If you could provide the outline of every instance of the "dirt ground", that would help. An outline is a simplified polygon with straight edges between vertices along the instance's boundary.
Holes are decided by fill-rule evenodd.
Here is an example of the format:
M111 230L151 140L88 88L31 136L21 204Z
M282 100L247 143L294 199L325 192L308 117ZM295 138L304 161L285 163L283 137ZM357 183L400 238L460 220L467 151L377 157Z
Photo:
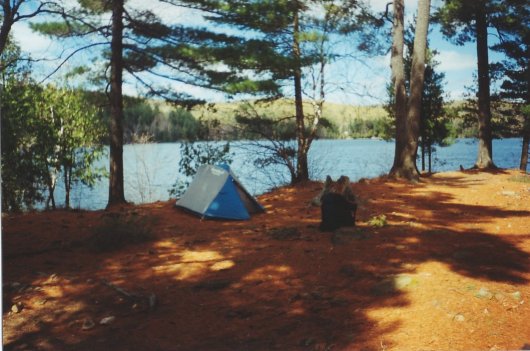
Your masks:
M6 350L501 350L530 349L530 176L504 169L495 173L458 172L435 174L415 184L381 178L352 184L360 200L356 227L327 234L319 231L320 209L309 204L322 187L318 182L282 188L258 198L267 211L245 222L202 220L174 207L174 201L124 207L110 211L62 211L3 216L3 345ZM151 239L112 251L98 251L95 238L121 228L135 235L151 234Z

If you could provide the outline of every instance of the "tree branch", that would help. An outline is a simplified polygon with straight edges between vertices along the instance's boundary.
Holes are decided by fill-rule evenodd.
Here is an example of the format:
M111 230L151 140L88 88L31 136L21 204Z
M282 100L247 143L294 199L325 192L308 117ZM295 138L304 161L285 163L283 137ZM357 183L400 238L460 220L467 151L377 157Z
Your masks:
M44 82L58 71L69 59L79 52L92 47L100 45L107 45L110 43L106 42L98 42L100 43L95 43L87 45L77 49L73 52L68 55L55 69L42 80L38 83L40 84L44 83Z

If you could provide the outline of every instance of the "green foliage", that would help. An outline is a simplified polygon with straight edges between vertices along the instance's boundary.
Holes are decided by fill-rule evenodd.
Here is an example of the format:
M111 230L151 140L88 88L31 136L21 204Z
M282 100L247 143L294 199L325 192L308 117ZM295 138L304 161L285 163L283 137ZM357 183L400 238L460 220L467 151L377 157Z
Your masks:
M492 0L471 1L465 0L444 0L444 4L438 8L434 16L434 21L440 24L441 30L445 37L450 38L456 45L463 45L468 42L472 42L476 40L476 19L478 13L483 13L486 17L487 22L498 29L497 23L499 18L506 17L507 11L511 4L509 3L519 3L523 6L521 1L517 0L500 1Z
M257 56L263 58L271 55L263 55L267 48L259 44L260 39L250 43L234 34L228 35L204 28L199 28L187 25L170 24L164 21L151 10L139 9L131 2L124 1L125 12L122 18L123 28L123 68L145 88L148 95L161 97L169 101L189 106L201 102L186 93L185 89L168 88L160 83L160 77L186 84L210 88L231 94L246 93L275 93L278 89L277 83L269 77L251 79L248 70L253 70L263 63L256 61ZM104 57L110 60L111 23L108 19L113 11L113 2L98 0L81 0L76 3L63 3L63 13L58 12L50 14L46 22L32 23L32 29L49 36L62 39L75 38L79 49L100 46L104 52ZM101 50L90 50L95 60L101 59ZM192 7L200 7L199 2L194 2Z
M525 116L526 118L530 118L530 104L525 104L527 105L522 106L521 111Z
M277 135L283 135L289 138L294 138L294 101L289 99L274 99L262 101L249 101L241 103L216 103L214 107L206 105L198 105L190 112L197 118L201 118L205 120L217 119L227 131L229 126L238 124L237 118L259 115L264 119L278 120L276 131ZM323 109L323 117L319 120L318 138L341 138L350 137L350 123L356 119L364 121L386 119L386 123L392 124L392 121L388 120L388 114L383 107L378 105L364 106L345 105L326 102ZM227 133L228 139L248 139L263 138L239 128L232 133ZM310 111L313 105L307 101L303 106L305 111ZM393 138L393 133L389 132L389 137ZM280 133L281 129L285 131Z
M444 107L445 113L449 122L450 132L451 137L456 138L471 138L476 137L478 131L476 113L476 107L470 110L468 101L463 101L461 102L454 102Z
M100 141L107 131L99 119L95 110L84 98L82 93L70 89L47 86L43 93L43 99L38 104L38 108L41 114L40 118L47 124L45 145L47 153L47 166L49 174L48 189L50 197L53 197L54 180L62 176L65 190L65 205L68 209L70 203L70 191L73 184L80 182L91 187L106 173L104 167L94 168L93 164L104 155L103 146Z
M524 106L521 102L506 98L503 98L504 93L492 95L490 107L491 107L491 118L492 134L494 138L520 137L523 131L525 118L522 108ZM479 128L477 120L479 112L478 107L477 90L476 86L466 87L465 100L457 104L450 105L445 108L447 117L450 121L451 137L470 138L476 138Z
M385 215L384 214L380 215L371 217L369 221L368 220L368 224L374 227L381 228L387 225L387 219Z
M45 132L48 128L47 124L40 118L37 103L42 98L42 89L33 82L29 77L31 66L20 61L20 48L9 40L0 58L1 74L0 97L0 113L2 117L1 138L2 205L3 211L17 211L32 207L35 203L44 199L44 192L47 176L45 138Z
M514 182L530 184L530 176L528 175L517 175L509 178L510 181Z
M159 113L158 107L153 107L148 103L139 99L128 99L125 101L124 112L124 127L125 131L124 136L124 140L132 140L141 135L150 133L151 125L156 117Z
M133 213L122 215L113 215L104 219L100 225L95 228L92 236L88 242L89 247L96 252L109 252L118 250L128 245L141 243L151 241L154 236L151 228L155 222L154 218L146 216L139 216Z
M40 119L36 105L42 92L40 88L30 81L24 80L19 76L4 76L3 83L0 89L0 97L2 121L1 136L2 202L2 210L7 211L18 211L26 208L30 208L37 202L43 200L43 193L47 179L46 156L43 137L43 131L47 130L47 125Z
M242 38L241 48L245 55L236 56L234 67L242 71L250 69L257 73L256 77L271 77L271 86L277 89L259 89L270 98L278 98L280 94L293 94L297 106L291 123L276 120L268 114L258 117L239 116L238 124L243 130L243 137L264 138L277 145L275 138L278 136L281 146L276 148L279 164L286 164L291 172L296 172L290 181L295 182L305 180L309 177L307 156L313 141L322 130L322 122L330 126L323 117L327 78L327 65L337 59L337 53L332 48L338 44L338 37L348 33L350 43L363 42L357 47L368 51L378 45L364 45L366 37L359 33L379 26L379 22L374 20L362 1L275 1L261 0L249 2L229 0L223 2L184 0L179 1L213 15L206 17L210 21L248 33L253 33L246 40ZM298 148L286 148L284 142L293 129ZM255 84L251 82L241 82L237 89L244 92L255 92ZM312 114L302 109L304 93L312 102ZM288 151L295 151L296 167L291 160ZM280 89L280 84L290 85L291 89ZM235 58L230 56L229 63ZM272 159L267 155L267 162Z
M275 140L283 141L288 140L293 140L296 136L296 127L294 119L294 116L280 116L271 111L265 111L262 113L257 110L254 104L249 103L245 103L240 105L238 110L236 112L235 119L240 131L240 138L248 139Z
M501 15L495 17L493 21L495 27L502 35L502 39L492 49L505 55L503 61L493 66L497 69L496 79L501 82L499 97L504 101L510 101L509 107L501 110L504 120L503 127L516 136L523 136L524 140L530 137L530 65L530 8L527 2L515 0L506 0L501 5ZM526 167L525 157L521 157L521 169ZM523 148L522 156L526 152Z
M66 191L65 204L69 206L69 191L73 183L82 182L91 187L103 174L101 169L95 169L91 166L102 155L103 149L99 142L105 131L104 127L97 118L93 108L87 102L81 92L51 86L43 87L36 85L29 77L30 67L24 65L19 61L14 60L12 65L5 69L2 73L1 101L2 125L2 208L7 211L15 211L30 208L37 202L43 201L46 192L54 208L53 194L58 177L62 178ZM13 46L2 54L2 62L8 57L16 57L17 49Z
M169 111L168 120L169 120L168 129L166 134L158 134L157 140L164 141L187 141L199 139L201 131L201 122L199 121L187 110L181 108Z
M202 131L201 123L193 113L186 109L161 102L158 100L128 97L124 97L124 143L134 143L147 140L150 142L173 142L185 140L200 140ZM94 106L100 106L99 113L103 122L108 123L110 119L110 112L107 107L106 98L107 97L92 93L87 93L86 100ZM213 114L208 119L215 120L217 116ZM200 112L195 114L200 115Z
M435 20L441 25L442 33L447 37L453 39L456 44L460 45L473 40L476 34L472 24L477 6L484 6L484 2L460 0L446 0L443 6L439 8L435 15Z
M385 116L374 119L362 119L358 117L352 120L349 125L348 131L348 135L353 138L373 138L371 137L380 138L386 140L390 140L394 135L393 130L394 126L393 122L390 118Z

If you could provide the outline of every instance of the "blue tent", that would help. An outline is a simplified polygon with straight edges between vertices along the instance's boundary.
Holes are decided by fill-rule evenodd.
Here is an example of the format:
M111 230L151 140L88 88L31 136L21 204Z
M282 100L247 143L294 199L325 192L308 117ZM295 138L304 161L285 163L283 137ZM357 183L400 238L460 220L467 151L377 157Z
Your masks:
M250 214L264 212L263 208L254 197L249 194L240 183L227 165L218 166L208 165L203 165L198 169L197 173L189 187L179 200L176 202L176 206L186 209L202 217L239 220L245 220L250 219Z

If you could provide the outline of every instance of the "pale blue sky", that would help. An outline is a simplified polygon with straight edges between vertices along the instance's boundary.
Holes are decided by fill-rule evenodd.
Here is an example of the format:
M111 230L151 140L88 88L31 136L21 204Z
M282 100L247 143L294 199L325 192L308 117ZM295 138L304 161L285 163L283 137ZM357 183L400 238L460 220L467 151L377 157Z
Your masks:
M329 71L327 80L333 84L328 91L327 100L338 103L349 104L377 104L386 101L386 88L390 75L390 57L387 55L363 60L359 62L345 60L340 62L336 62ZM476 50L473 42L464 46L456 46L443 39L437 27L433 27L429 38L431 48L437 50L440 54L436 59L441 63L438 69L446 74L446 85L445 90L451 99L461 99L465 91L465 87L473 84L473 74L476 70ZM62 53L64 58L72 49L72 45L64 47L64 43L58 42L32 32L26 21L15 25L13 29L13 35L20 45L23 51L30 53L36 59L56 59L44 61L35 65L35 75L37 79L45 77L62 61L56 58ZM155 1L129 0L136 7L143 7L152 10L165 20L172 23L204 23L196 14L192 14L188 11ZM226 100L226 95L191 86L167 82L176 89L183 90L190 94L216 102ZM76 60L66 64L54 77L61 79L61 73L72 67L77 62L84 62L96 53L92 51L75 55ZM416 9L417 0L405 0L406 18L411 19ZM388 0L372 0L368 1L374 10L383 11ZM131 81L124 86L124 92L128 94L136 94L138 90L136 84ZM490 61L496 60L500 58L499 54L490 52ZM440 0L433 0L432 4L433 8L440 5ZM489 37L494 40L493 36Z

